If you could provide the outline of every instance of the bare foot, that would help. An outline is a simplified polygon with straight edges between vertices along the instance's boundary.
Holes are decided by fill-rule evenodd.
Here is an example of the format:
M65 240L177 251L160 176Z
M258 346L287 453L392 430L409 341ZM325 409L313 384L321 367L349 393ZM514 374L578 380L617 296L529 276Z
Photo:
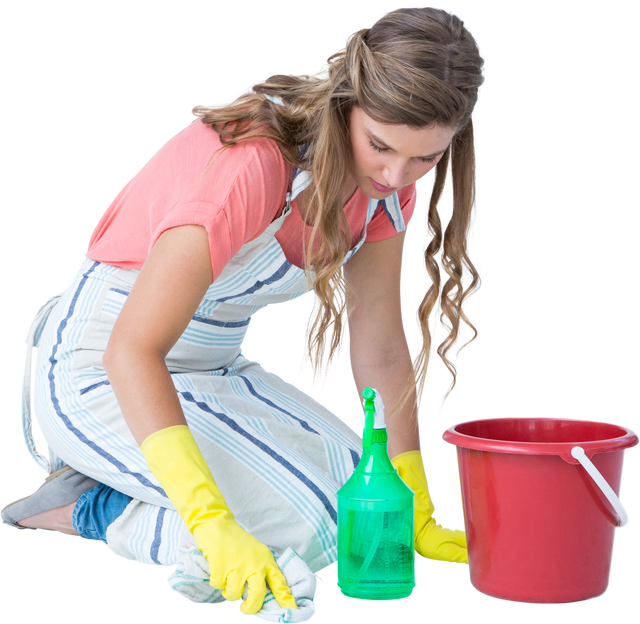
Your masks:
M79 534L73 529L72 522L72 514L76 503L74 502L65 506L39 513L20 520L18 524L25 527L38 529L51 530L77 536Z

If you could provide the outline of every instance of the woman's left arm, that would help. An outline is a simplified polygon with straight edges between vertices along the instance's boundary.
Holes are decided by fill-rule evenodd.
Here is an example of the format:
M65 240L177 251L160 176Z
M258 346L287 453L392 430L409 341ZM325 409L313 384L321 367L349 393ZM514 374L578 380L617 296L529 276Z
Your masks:
M402 253L405 234L402 232L390 238L363 244L359 251L345 264L344 273L345 279L356 295L356 304L349 317L350 352L352 370L359 395L367 387L374 387L384 399L387 415L414 376L412 362L403 327L401 312L400 283ZM405 452L420 450L415 393L400 411L387 421L388 449L390 458Z
M387 430L387 450L389 454L389 459L408 451L422 451L420 421L414 409L405 408L395 414L393 418L389 420L389 415L393 406L403 390L413 370L413 357L408 346L405 358L398 359L395 363L385 366L369 365L366 356L353 358L353 353L349 361L349 367L358 400L362 409L362 391L366 388L375 388L380 394L384 403L385 415L385 423Z

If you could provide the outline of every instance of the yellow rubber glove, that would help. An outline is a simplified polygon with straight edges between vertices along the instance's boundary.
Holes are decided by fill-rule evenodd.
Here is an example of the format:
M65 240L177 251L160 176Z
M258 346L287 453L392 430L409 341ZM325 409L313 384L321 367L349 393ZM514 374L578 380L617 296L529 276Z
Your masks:
M432 515L435 509L429 494L427 482L420 451L409 451L396 456L391 461L404 483L414 491L414 520L415 548L418 553L425 557L438 560L468 563L466 535L463 531L444 529L436 523Z
M148 436L140 447L149 466L195 539L197 545L209 562L211 587L223 590L223 596L228 600L240 600L247 582L248 588L247 599L241 604L241 612L252 615L260 610L265 599L267 582L280 607L297 609L296 602L291 593L286 580L268 548L239 526L216 485L213 477L187 425L179 425L162 429Z

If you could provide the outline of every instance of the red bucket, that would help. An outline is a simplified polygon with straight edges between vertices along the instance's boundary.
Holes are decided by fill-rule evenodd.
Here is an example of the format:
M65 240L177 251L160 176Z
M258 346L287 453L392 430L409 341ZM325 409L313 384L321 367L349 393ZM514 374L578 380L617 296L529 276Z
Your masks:
M476 589L491 596L517 601L550 603L579 601L601 595L607 588L612 554L614 530L626 522L626 514L618 499L624 450L637 444L639 438L629 429L609 424L574 420L509 418L473 421L457 425L444 432L444 439L457 446L467 536L471 582Z

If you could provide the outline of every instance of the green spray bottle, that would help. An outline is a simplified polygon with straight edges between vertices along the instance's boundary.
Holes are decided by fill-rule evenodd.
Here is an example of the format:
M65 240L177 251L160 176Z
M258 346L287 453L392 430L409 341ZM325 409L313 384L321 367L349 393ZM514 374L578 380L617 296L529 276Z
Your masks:
M390 461L387 450L387 435L384 418L384 406L377 391L367 387L363 392L365 415L365 424L363 438L363 454L357 467L348 481L338 492L338 584L343 594L351 597L380 600L402 598L410 595L415 584L414 565L414 535L413 492L401 479Z

